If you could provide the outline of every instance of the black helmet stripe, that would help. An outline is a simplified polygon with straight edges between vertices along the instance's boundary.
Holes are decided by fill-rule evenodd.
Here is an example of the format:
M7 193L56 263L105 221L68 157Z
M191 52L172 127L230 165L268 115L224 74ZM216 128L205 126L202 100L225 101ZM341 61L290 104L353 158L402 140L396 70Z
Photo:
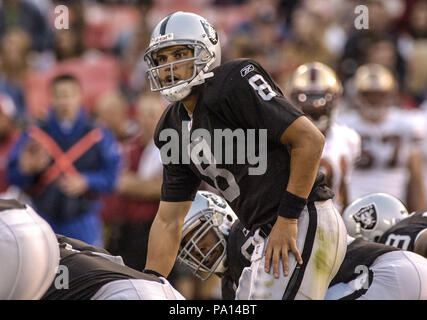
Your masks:
M3 211L17 209L25 209L26 207L25 205L13 199L7 200L0 199L0 212Z
M169 15L165 18L160 27L160 35L165 35L166 27L168 22L170 18L174 13L173 13Z

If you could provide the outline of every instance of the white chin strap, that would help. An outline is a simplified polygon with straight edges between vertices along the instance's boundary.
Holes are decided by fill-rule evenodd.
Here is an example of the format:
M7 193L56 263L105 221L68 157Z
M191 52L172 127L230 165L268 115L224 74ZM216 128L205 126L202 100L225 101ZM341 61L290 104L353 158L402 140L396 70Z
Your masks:
M181 83L171 88L162 90L160 91L162 96L168 100L168 101L173 102L179 101L183 99L189 95L191 91L191 88L188 83L181 80Z
M204 83L207 78L213 77L213 72L205 73L209 66L207 65L193 80L189 82L182 80L178 82L176 86L166 89L160 91L163 97L167 99L168 101L173 102L179 101L185 98L190 94L192 87Z

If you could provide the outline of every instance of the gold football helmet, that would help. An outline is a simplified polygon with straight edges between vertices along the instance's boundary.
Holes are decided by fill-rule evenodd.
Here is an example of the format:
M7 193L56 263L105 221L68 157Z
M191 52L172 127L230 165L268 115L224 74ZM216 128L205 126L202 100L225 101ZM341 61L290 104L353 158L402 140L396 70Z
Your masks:
M362 116L368 120L374 121L378 121L384 117L387 111L388 106L390 106L392 97L396 87L396 83L393 74L385 67L378 64L366 64L359 67L356 72L354 78L354 84L356 91L356 102Z
M290 90L291 98L294 104L304 112L313 122L320 131L325 134L331 123L338 98L342 93L342 86L334 71L329 67L319 62L311 62L299 66L294 73L291 80Z

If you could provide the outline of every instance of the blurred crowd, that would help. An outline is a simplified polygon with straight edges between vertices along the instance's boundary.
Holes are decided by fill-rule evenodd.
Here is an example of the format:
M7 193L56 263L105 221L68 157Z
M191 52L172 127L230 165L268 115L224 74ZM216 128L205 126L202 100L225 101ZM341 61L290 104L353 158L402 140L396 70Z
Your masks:
M1 0L0 5L0 189L3 197L17 197L34 205L60 233L106 247L113 254L121 255L129 266L140 270L144 267L149 230L159 203L162 175L159 153L152 141L155 126L167 104L159 95L151 93L145 72L147 67L142 58L150 39L151 30L160 19L174 11L192 11L205 17L217 28L222 46L222 61L243 57L256 59L272 76L285 93L292 74L299 65L313 61L325 63L336 71L345 88L341 109L345 111L353 108L352 78L360 64L375 63L386 66L393 74L398 84L395 104L403 110L427 110L427 0L338 0L95 0ZM220 289L215 279L203 284L177 266L171 276L176 288L188 298L197 299L220 298ZM361 30L355 28L355 8L362 3L369 8L369 27ZM60 13L54 11L57 5L66 5L69 11L69 29L56 29L55 23ZM87 180L79 179L81 175L91 176Z

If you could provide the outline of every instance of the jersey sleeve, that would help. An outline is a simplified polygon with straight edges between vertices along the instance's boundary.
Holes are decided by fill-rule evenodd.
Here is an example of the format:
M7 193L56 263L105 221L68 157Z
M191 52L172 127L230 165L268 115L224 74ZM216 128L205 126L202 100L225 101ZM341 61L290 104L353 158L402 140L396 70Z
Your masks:
M235 119L238 126L245 128L266 129L268 140L276 143L280 143L280 138L284 131L291 125L293 121L304 114L289 102L283 95L280 89L262 67L254 61L248 60L248 61L238 64L229 74L223 84L224 91L223 104L229 113L229 116Z
M202 180L196 176L191 170L188 166L184 165L174 164L163 165L163 182L161 192L161 201L174 202L189 201L193 201Z

